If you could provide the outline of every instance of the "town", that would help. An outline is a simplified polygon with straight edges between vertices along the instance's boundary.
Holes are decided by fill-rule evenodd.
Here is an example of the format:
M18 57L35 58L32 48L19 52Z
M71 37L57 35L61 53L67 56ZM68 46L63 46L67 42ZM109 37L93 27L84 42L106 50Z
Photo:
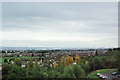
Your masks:
M22 67L25 67L27 63L29 60L29 59L33 59L32 60L34 64L35 60L37 60L38 64L42 66L42 62L43 62L45 61L47 65L47 61L51 61L52 63L52 65L55 61L58 62L59 62L62 57L65 56L63 57L69 56L73 57L74 61L75 59L76 54L79 54L77 55L82 57L89 56L94 56L96 52L100 55L106 54L105 53L109 50L105 49L97 49L99 50L93 49L89 49L87 50L4 50L2 51L2 55L0 55L2 58L3 56L3 60L1 61L6 62L12 64L14 63L14 59L17 58L21 58L22 62L23 62Z
M92 78L93 76L94 75L90 72L96 70L97 74L95 75L94 76L99 79L101 78L104 79L116 79L120 77L112 75L112 77L105 73L104 74L100 74L97 70L102 69L101 71L114 71L119 70L119 67L116 66L120 65L117 63L118 58L117 57L118 52L118 48L109 48L107 49L78 49L74 50L68 49L59 50L61 49L47 50L2 50L2 54L0 56L2 57L1 62L3 63L2 68L2 70L4 70L2 75L4 75L3 79L10 79L5 73L9 74L11 76L9 73L14 73L15 69L13 69L13 72L9 72L11 71L10 69L12 68L16 68L20 70L23 69L23 71L26 70L25 72L27 75L24 74L23 78L27 78L28 79L29 77L36 78L69 78L69 76L72 78L79 78L78 75L81 75L81 78ZM68 72L66 73L66 68L70 69L68 68L72 67L73 69L73 73L71 73L70 72L71 76L66 75L64 74L69 74ZM37 74L34 70L36 71L36 70L40 72L38 76L34 75ZM53 72L54 70L58 74L52 73L53 74L51 77L51 70ZM75 67L80 69L75 69L75 73L74 73L74 69ZM81 70L84 73L80 74ZM76 75L76 70L78 70L78 72ZM60 70L61 68L62 72L58 70ZM19 74L19 70L17 73ZM75 76L72 75L73 74L75 74ZM7 67L11 68L9 69ZM7 69L9 70L7 71L6 71ZM21 76L18 77L21 78ZM21 70L20 73L21 75ZM44 71L46 72L41 72ZM49 70L50 72L48 72Z

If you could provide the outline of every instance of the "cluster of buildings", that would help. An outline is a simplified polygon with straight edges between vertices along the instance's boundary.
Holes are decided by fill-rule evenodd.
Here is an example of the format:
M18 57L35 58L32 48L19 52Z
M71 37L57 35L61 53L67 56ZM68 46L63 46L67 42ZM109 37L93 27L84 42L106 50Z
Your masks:
M46 51L41 52L41 53L38 51L34 52L36 51L29 51L31 52L23 51L9 51L10 53L7 53L8 51L3 51L5 52L1 54L3 55L0 55L2 57L4 57L4 62L8 62L14 64L12 63L14 63L14 58L19 57L21 57L21 59L23 63L22 62L22 67L25 67L30 58L31 58L34 64L35 60L37 60L38 64L41 66L43 66L42 62L44 61L46 65L50 64L47 62L51 62L52 65L54 62L59 62L60 58L64 56L68 56L75 57L77 52L78 56L93 56L97 53L95 52L97 51L98 54L103 54L107 52L107 50L103 49L98 49L100 50L57 50L51 51L51 50L46 52ZM10 57L12 58L8 61L7 60L8 57ZM25 57L31 57L29 58L23 58ZM13 53L10 52L15 52Z
M80 56L84 55L93 56L95 55L96 51L100 54L103 54L107 52L109 50L102 49L98 49L100 50L58 50L50 51L52 50L45 52L40 52L39 51L37 52L32 51L30 52L25 51L27 52L23 51L21 51L15 52L17 51L12 51L10 52L9 50L10 53L7 53L8 51L3 51L6 52L1 54L3 55L0 55L2 57L27 57L27 56L31 57L40 56L44 55L46 57L59 56L65 56L69 55L70 56L74 56L76 53ZM15 53L12 53L13 52Z

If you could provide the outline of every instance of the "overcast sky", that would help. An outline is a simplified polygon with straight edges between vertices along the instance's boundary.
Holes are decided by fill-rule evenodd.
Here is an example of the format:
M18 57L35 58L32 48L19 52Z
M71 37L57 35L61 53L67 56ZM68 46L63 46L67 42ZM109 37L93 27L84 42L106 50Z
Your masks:
M23 2L19 3L16 2L12 3L3 3L2 10L3 16L3 26L2 35L3 37L2 46L17 47L26 47L27 45L33 47L114 47L118 45L118 13L117 8L118 10L117 2L106 2L102 3L98 2L83 2L75 3L71 2L48 3L38 2L40 3L30 2Z

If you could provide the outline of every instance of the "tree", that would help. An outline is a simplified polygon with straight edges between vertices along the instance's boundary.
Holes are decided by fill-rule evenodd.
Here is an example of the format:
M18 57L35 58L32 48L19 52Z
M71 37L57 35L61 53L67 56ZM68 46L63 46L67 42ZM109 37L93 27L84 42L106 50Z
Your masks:
M21 67L22 63L21 59L19 58L15 58L14 65Z
M64 66L66 66L66 56L64 59Z
M66 61L67 67L70 63L70 56L66 57Z
M78 54L76 54L75 61L77 64L80 63L80 56L79 58Z
M50 69L52 70L48 71L48 78L61 78L61 72L57 71L56 66L55 69Z
M35 68L39 67L38 66L38 63L36 58L35 60Z
M23 78L27 78L27 73L26 69L15 65L16 66L13 66L11 70L8 72L7 79L10 79L19 80Z
M27 62L27 72L29 72L29 64Z
M37 71L35 72L34 72L32 77L33 79L40 78L48 78L48 74L45 72L41 72Z
M64 72L62 76L64 78L76 78L74 74L71 66L67 66L64 68Z
M64 58L63 56L60 60L60 64L63 64L64 62Z
M40 71L40 66L38 65L37 60L35 60L35 64L33 68L33 72Z
M80 62L79 66L80 64L81 68L83 68L86 74L88 74L90 71L90 67L88 61L84 62L86 63Z
M4 49L3 51L2 49L2 53L5 53Z
M8 72L10 71L12 67L8 64L7 63L3 63L2 66L2 78L6 80Z
M102 63L101 58L96 56L94 59L94 64L93 62L94 70L100 69L102 65Z
M31 73L32 70L34 65L32 59L29 59L28 63L27 64L27 71Z
M69 57L62 57L60 60L60 64L64 64L64 66L67 66L71 63L73 63L73 57L67 56Z
M33 72L32 78L36 78L34 79L39 78L48 78L48 76L47 71L45 67L41 68L41 69L39 72L38 70Z
M110 48L109 47L108 52L112 52L112 49Z
M104 56L105 57L102 57L103 64L103 68L107 68L105 67L109 65L108 62L108 58Z
M47 65L49 71L51 68L51 64L52 64L48 59L48 67Z
M94 67L94 57L90 57L88 61L89 62L90 70L91 71L95 70Z
M55 74L56 74L54 70L50 70L48 73L48 77L51 78L55 78Z
M85 73L83 69L82 70L81 66L77 65L73 65L72 68L74 74L76 78L84 78L85 77Z
M118 55L117 59L118 65L118 71L120 74L120 47L117 52L117 57Z
M62 64L58 66L59 65L57 65L54 70L57 72L59 72L63 74L64 70L64 64Z
M73 63L73 57L70 57L70 63L74 64Z
M54 62L53 66L55 69L56 65L56 62Z
M95 55L98 56L99 55L97 49Z

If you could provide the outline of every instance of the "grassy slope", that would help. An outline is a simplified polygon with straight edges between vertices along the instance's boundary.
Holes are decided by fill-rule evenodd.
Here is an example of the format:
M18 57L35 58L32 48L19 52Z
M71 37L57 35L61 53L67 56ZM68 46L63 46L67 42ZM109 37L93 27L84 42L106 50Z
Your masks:
M111 69L103 69L101 70L97 70L93 72L92 72L86 77L91 78L98 78L99 79L96 75L97 73L101 73L102 75L105 71L109 70L113 70Z
M109 73L112 74L114 72L118 72L118 70L115 70Z

